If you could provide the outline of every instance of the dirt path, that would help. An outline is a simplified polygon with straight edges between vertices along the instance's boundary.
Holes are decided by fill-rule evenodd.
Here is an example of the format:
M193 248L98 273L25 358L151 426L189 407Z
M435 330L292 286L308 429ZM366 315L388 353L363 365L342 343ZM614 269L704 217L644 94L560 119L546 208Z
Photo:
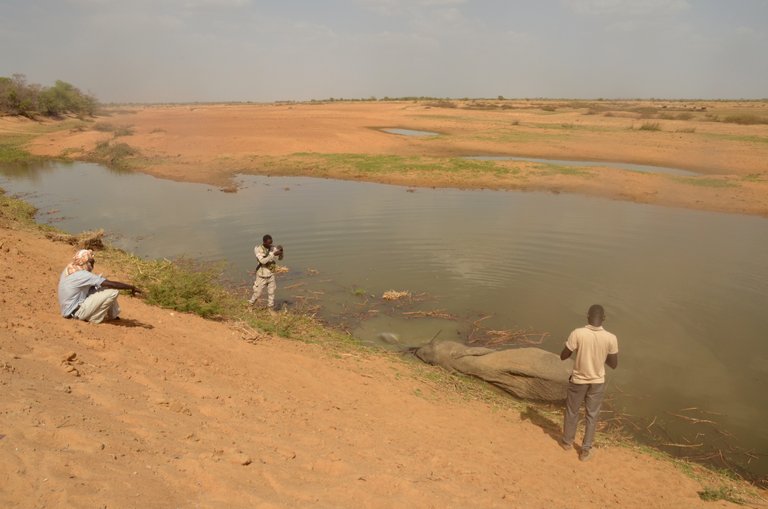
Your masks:
M87 126L40 135L27 147L32 153L76 159L89 157L114 163L114 153L94 153L98 143L125 144L138 152L125 163L140 171L165 178L230 186L232 176L238 173L312 176L371 181L411 186L537 190L578 193L650 204L768 216L768 124L742 125L711 120L736 115L768 120L768 102L635 102L624 104L590 103L538 104L528 101L507 101L496 104L508 109L477 109L477 104L450 103L454 108L415 102L351 102L283 104L155 106L111 110L111 114ZM462 167L449 158L470 155L508 155L552 159L622 162L687 169L701 173L691 178L594 167L576 169L518 162L495 163L494 168ZM436 137L412 137L389 134L379 130L390 126L441 133ZM31 121L0 119L0 133L29 130ZM662 118L644 118L650 110ZM398 158L387 164L387 158Z
M592 462L580 464L575 453L565 453L531 416L493 408L486 403L466 400L410 375L411 369L399 360L361 353L335 355L323 347L269 336L249 344L227 325L148 306L140 300L122 296L123 320L114 324L95 325L63 319L57 313L55 290L59 272L72 254L71 248L9 225L0 229L0 441L0 507L146 507L267 508L290 507L438 507L585 507L736 507L726 502L703 503L696 493L706 487L667 463L626 448L601 446Z

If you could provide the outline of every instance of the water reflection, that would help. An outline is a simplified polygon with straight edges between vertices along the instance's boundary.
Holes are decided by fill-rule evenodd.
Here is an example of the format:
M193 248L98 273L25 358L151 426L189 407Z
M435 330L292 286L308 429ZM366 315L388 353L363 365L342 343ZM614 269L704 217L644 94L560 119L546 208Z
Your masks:
M690 407L717 414L717 429L733 434L740 448L767 451L768 383L768 315L764 311L768 274L768 219L665 208L577 196L487 191L425 190L410 192L396 186L303 178L241 177L239 193L223 193L211 186L165 181L138 174L116 175L92 164L51 165L28 172L3 169L0 185L12 193L33 193L27 199L41 209L42 220L60 220L56 225L71 232L102 227L116 234L115 244L148 257L188 256L205 260L227 260L231 265L229 276L248 286L255 263L251 249L266 232L286 247L289 274L279 282L278 296L297 305L321 305L320 314L331 321L343 315L343 325L365 340L374 342L382 331L396 333L404 346L421 344L439 332L442 339L466 339L474 321L491 314L482 324L492 329L530 328L551 333L541 347L558 353L569 330L583 324L589 304L604 303L609 316L605 326L620 337L621 364L609 381L616 406L679 442L694 438L720 448L718 431L673 416ZM424 297L409 309L445 311L461 320L407 318L396 305L379 299L384 290L408 290ZM750 462L751 471L768 472L765 457ZM62 217L44 214L58 208ZM748 456L733 456L746 466Z

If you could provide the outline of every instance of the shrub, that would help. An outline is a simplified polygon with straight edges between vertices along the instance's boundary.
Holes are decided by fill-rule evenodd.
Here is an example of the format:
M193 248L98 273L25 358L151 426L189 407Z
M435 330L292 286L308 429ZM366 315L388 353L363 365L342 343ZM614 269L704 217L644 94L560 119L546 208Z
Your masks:
M457 108L457 104L453 102L448 100L438 100L436 101L427 102L426 105L431 107L446 108Z
M93 125L92 129L101 132L112 132L115 130L115 126L113 124L106 122L97 122Z
M646 106L636 107L631 109L630 111L635 112L640 114L641 118L650 118L658 112L658 108L654 107Z
M657 122L644 122L639 128L639 130L648 131L660 131L661 129L660 124Z
M183 312L190 312L206 318L221 317L224 313L228 295L218 284L222 273L221 267L200 264L183 259L174 262L166 260L143 261L133 279L141 289L148 303Z
M127 167L125 159L134 156L139 155L139 151L133 147L125 143L116 143L112 144L108 141L102 141L97 144L94 150L88 154L88 158L97 162L105 163L114 168L123 168Z
M706 501L716 501L723 500L732 502L738 504L743 504L744 502L738 494L732 488L726 487L714 488L708 487L703 490L698 492L700 499Z
M768 118L760 117L756 115L752 114L742 114L736 115L726 116L722 122L739 124L743 125L747 125L768 124Z
M121 126L117 128L116 128L114 132L114 137L116 138L122 136L129 136L134 134L134 129L130 126Z

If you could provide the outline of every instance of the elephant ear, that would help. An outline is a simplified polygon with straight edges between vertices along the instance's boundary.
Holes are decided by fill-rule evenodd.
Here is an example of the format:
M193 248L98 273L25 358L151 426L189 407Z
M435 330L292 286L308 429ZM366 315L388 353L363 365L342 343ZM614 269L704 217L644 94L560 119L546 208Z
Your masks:
M459 358L467 356L481 356L496 352L495 350L483 347L471 347L465 349L460 352L455 352L454 358Z

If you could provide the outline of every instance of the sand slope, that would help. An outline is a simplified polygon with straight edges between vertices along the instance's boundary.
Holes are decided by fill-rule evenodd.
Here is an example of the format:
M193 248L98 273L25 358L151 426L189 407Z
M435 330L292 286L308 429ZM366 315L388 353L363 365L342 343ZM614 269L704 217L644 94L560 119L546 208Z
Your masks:
M226 325L145 305L141 300L121 296L124 319L118 324L91 325L58 317L55 293L59 272L71 255L71 248L11 227L0 229L0 474L0 507L218 508L337 507L560 507L728 507L732 503L702 503L696 492L704 487L668 463L622 448L600 448L591 463L579 463L575 452L565 453L543 429L513 410L498 411L481 402L468 401L409 375L410 367L395 359L359 353L334 355L322 347L274 337L248 344Z

